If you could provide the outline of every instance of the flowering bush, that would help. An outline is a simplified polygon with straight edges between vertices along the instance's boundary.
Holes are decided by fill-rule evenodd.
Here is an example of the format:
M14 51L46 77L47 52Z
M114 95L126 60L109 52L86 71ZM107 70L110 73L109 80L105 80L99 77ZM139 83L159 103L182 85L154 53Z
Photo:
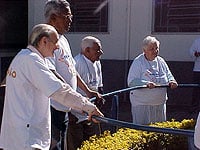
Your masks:
M186 136L160 133L150 132L126 128L120 128L116 133L112 134L111 135L110 131L105 131L102 135L98 136L94 135L88 140L83 142L82 147L78 150L123 150L128 150L132 149L143 150L153 150L151 149L158 150L168 149L173 150L180 149L184 150L188 149L188 140ZM190 129L194 129L195 123L196 122L192 119L188 120L184 119L183 121L179 122L174 120L165 122L159 123L150 124L150 126L168 128Z

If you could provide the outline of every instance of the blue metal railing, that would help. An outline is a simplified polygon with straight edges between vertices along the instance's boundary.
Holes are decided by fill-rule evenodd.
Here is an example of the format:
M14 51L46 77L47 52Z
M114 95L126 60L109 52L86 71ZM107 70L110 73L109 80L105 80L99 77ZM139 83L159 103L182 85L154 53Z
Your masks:
M143 130L153 132L167 133L172 134L177 134L181 135L192 136L194 135L194 131L192 130L177 129L171 128L166 128L154 127L145 125L141 125L128 122L116 120L114 119L104 117L92 116L92 118L96 119L102 122L116 126L125 127L134 129L139 130Z
M103 122L109 124L113 126L119 126L124 127L131 128L139 130L143 130L147 131L164 133L175 134L184 135L192 137L194 134L194 130L175 129L169 128L162 128L149 126L145 125L141 125L128 122L118 120L119 106L118 94L120 93L127 92L133 90L145 88L147 88L147 86L146 85L142 86L137 86L123 89L114 91L106 94L101 95L104 96L102 97L114 95L112 103L111 112L111 118L101 117L97 116L93 116L91 117L101 122ZM181 88L195 87L199 88L200 86L200 84L179 84L178 87ZM169 87L169 85L158 85L154 88L165 88ZM92 98L91 101L94 102L96 98Z
M147 88L147 86L145 85L141 86L139 86L131 87L123 89L118 90L101 95L104 96L102 97L109 96L121 93L126 92L133 90L145 88ZM200 84L178 84L178 87L183 88L194 87L198 87L199 89L200 85ZM169 85L159 85L155 86L155 88L158 88L169 87ZM90 99L91 102L95 101L96 98L95 97L93 98Z

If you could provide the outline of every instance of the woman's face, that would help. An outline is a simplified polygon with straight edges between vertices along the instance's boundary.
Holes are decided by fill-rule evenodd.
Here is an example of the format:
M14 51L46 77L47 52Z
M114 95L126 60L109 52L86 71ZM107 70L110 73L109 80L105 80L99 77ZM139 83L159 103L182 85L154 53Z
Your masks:
M154 43L147 44L149 45L145 48L147 49L143 49L146 59L150 61L154 60L158 55L159 51L159 44L158 46L156 42Z

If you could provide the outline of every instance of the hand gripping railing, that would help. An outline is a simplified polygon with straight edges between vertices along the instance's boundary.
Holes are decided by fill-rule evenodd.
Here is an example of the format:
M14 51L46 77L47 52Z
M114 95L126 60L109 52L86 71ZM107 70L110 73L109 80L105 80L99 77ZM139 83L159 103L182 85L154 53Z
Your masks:
M147 85L143 85L141 86L136 86L123 89L114 91L112 92L107 93L102 95L103 97L117 94L130 91L133 90L142 89L143 88L147 88ZM195 87L200 87L200 84L178 84L178 87L182 88ZM169 85L156 85L155 88L158 88L169 87ZM91 98L90 101L93 102L97 99L94 97L95 98Z
M115 101L112 105L114 104L116 108L112 110L115 112L111 112L111 114L116 114L111 118L115 118L113 119L104 117L94 116L91 117L101 122L103 122L109 124L113 126L119 126L124 127L131 128L139 130L142 130L154 132L168 133L173 134L179 134L188 136L192 136L194 135L194 131L192 130L190 130L166 128L152 127L153 126L141 125L132 123L123 121L119 121L118 118L118 111L119 107L118 102L118 96L116 96L116 95L123 92L127 92L133 90L145 88L147 88L147 86L145 85L141 86L137 86L123 89L112 92L105 94L102 95L103 97L113 95L115 96ZM178 87L181 88L195 87L199 88L200 86L200 84L178 84ZM166 88L170 86L168 85L158 85L154 87L157 88ZM91 98L90 101L93 102L94 102L96 98ZM112 116L114 115L110 115Z

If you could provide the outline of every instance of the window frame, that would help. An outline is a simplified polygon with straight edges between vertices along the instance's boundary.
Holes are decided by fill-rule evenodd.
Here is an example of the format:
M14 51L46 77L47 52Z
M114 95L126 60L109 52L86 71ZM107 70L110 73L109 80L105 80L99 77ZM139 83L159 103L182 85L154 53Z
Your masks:
M181 35L184 34L189 35L193 34L192 35L198 34L200 33L200 27L199 29L197 24L196 26L198 27L196 27L199 31L157 31L155 26L156 24L156 0L152 0L152 17L151 32L154 34L166 34L164 35L173 34L177 34ZM200 24L200 20L199 18L199 22Z
M97 31L96 29L96 31L92 31L88 30L84 31L77 30L74 28L77 28L82 25L80 23L77 27L73 27L76 22L76 21L73 20L79 17L77 17L76 18L76 13L73 7L74 7L73 3L70 2L73 1L75 3L76 3L75 0L70 0L72 1L69 0L70 6L73 16L71 28L68 33L71 34L78 34L82 33L86 34L84 33L89 34L89 33L96 34L102 34L109 33L109 16L110 4L108 0L106 6L104 9L106 9L104 13L108 14L107 15L105 21L104 19L105 24L104 24L106 29L104 30L106 31L100 31L102 30ZM104 0L95 0L98 1L104 2ZM95 3L94 0L91 2L91 1L88 3L92 3L92 2ZM103 19L99 18L99 22L100 21ZM91 24L85 24L87 26ZM83 4L85 2L84 0ZM95 27L98 28L98 26ZM80 17L82 16L78 16ZM96 18L98 18L97 16Z

